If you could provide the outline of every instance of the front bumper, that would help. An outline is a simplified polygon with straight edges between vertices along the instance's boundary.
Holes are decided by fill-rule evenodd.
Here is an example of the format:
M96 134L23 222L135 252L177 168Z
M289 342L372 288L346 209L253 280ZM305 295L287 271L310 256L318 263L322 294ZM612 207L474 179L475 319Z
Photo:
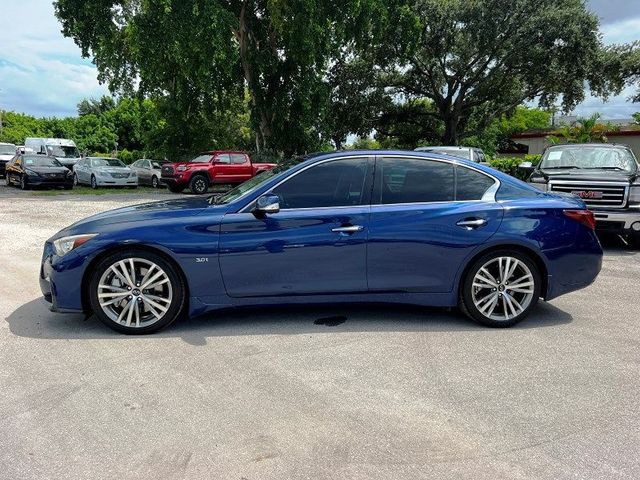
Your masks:
M51 178L30 176L28 178L28 185L32 187L73 187L73 177L61 178Z
M160 176L160 183L165 185L174 186L185 185L188 183L188 179L186 179L184 175L180 174L176 174L172 176Z
M82 277L83 272L82 268L83 262L73 251L61 258L56 256L52 244L47 241L44 247L39 277L40 288L45 300L51 304L50 309L55 312L72 313L79 313L83 311L81 288L81 282L77 279ZM64 289L58 289L58 285L65 285Z
M96 176L96 182L97 186L118 186L122 187L131 186L138 186L138 178L136 177L119 178L107 177L100 177Z
M640 209L627 209L622 211L606 210L592 210L596 220L596 229L602 231L617 231L620 233L635 233L640 234Z

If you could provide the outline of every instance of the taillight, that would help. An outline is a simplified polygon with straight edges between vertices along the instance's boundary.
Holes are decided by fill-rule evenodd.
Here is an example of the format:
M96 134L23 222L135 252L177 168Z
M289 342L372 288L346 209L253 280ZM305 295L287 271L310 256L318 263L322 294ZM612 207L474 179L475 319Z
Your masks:
M595 230L596 222L593 212L589 210L563 210L564 215L584 225L593 230Z

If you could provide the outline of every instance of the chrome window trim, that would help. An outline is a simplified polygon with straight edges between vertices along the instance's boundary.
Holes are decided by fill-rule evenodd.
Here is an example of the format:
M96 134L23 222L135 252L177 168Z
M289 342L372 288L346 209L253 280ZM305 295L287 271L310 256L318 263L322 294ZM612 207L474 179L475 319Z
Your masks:
M341 209L348 208L385 206L396 205L431 205L436 204L469 203L496 202L496 195L501 185L500 180L496 177L473 166L468 166L460 163L459 161L414 155L409 154L405 155L400 154L382 155L352 155L332 158L313 163L298 171L294 174L283 179L261 195L268 194L283 183L312 167L333 161L353 159L390 158L402 158L433 161L450 164L457 168L460 167L469 169L484 175L494 180L494 184L488 189L480 200L457 200L433 202L423 202L391 203L387 204L375 203L360 205L339 206L325 207L311 207L287 209L281 209L281 211L298 211L328 209ZM237 211L236 213L251 213L245 210L256 201L252 200Z

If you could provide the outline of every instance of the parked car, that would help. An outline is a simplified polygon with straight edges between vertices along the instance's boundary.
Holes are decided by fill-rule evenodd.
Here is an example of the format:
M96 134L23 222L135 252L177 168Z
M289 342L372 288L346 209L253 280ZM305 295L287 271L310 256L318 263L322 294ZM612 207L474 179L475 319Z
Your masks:
M545 191L572 194L582 199L594 213L597 231L610 232L625 236L634 244L640 248L640 172L638 161L629 146L617 144L570 144L552 146L546 149L537 167L533 167L529 161L524 163L519 167L530 172L529 183Z
M16 153L28 154L33 153L35 154L35 152L30 148L23 145L18 145L20 146L16 146Z
M92 312L109 327L128 334L150 333L170 324L183 312L192 316L234 306L351 302L409 303L447 307L458 305L472 319L492 327L512 326L531 312L540 297L550 299L591 284L601 269L602 250L593 229L594 217L580 198L546 193L494 169L465 160L419 152L369 150L315 155L284 171L284 167L268 170L221 196L195 197L137 205L95 215L62 230L45 242L40 279L41 290L55 312Z
M7 165L5 182L7 186L15 185L24 190L34 187L62 187L67 190L73 189L73 180L72 173L59 162L55 157L35 154L16 154Z
M137 188L138 184L137 173L128 167L121 160L114 158L92 157L88 157L77 162L73 169L74 174L73 178L76 185L80 185L84 184L89 185L94 189L103 186L107 186Z
M16 152L16 145L9 143L4 143L0 142L0 179L5 177L6 164L15 156Z
M37 154L53 156L64 166L71 170L76 162L80 160L81 156L73 140L61 138L51 138L29 137L25 139L25 147L30 149Z
M207 192L211 184L239 184L248 180L261 172L275 167L274 163L253 163L247 153L232 151L211 151L202 153L187 162L168 163L163 165L161 180L173 192L180 192L188 187L194 194L203 194Z
M146 159L140 159L131 164L130 168L137 173L139 185L149 185L154 188L158 188L161 186L160 179L162 174L161 171L162 165L165 161L161 161Z
M473 162L482 163L486 162L486 158L482 149L473 147L453 146L426 146L416 148L415 151L421 151L449 155L462 158L473 161Z

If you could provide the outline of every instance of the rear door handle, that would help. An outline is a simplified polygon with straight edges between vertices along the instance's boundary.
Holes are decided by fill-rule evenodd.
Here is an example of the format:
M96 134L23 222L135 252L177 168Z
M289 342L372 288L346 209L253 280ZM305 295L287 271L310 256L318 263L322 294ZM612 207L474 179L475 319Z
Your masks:
M487 220L482 218L468 218L459 221L455 224L468 230L472 230L473 229L478 228L487 224Z
M340 227L332 228L331 231L335 233L341 233L350 234L358 232L364 230L364 227L359 225L345 225Z

